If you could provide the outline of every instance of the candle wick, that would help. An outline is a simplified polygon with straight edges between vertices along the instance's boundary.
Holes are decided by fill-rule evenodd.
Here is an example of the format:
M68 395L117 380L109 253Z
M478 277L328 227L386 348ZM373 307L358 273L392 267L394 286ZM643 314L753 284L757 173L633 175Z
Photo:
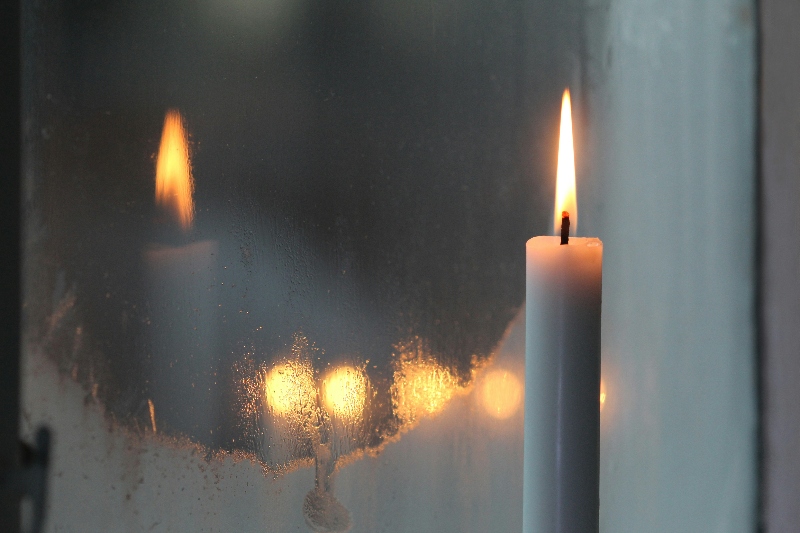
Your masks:
M560 245L565 245L569 243L569 229L570 225L569 214L567 211L562 211L561 239Z

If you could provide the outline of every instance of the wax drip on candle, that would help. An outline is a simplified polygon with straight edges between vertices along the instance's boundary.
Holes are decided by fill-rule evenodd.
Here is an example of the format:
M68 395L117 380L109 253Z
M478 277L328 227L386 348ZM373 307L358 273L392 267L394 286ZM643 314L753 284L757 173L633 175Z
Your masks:
M569 213L566 211L562 211L561 235L561 239L560 244L565 245L569 244L569 232L570 224Z

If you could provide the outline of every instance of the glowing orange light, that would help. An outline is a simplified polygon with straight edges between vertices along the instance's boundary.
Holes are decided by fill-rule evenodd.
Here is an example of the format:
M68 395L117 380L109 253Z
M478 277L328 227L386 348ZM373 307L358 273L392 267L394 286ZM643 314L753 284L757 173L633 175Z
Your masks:
M488 414L499 419L506 419L515 414L521 403L522 397L522 386L519 380L511 373L505 370L498 370L491 371L486 377L482 389L482 398L484 407Z
M190 228L193 222L194 210L193 195L194 189L187 135L184 126L182 117L177 110L169 110L165 117L156 168L156 186L155 197L157 205L163 206L175 216L184 230Z
M363 372L350 366L341 366L330 372L323 380L323 396L325 407L336 416L351 421L356 421L361 417L366 402L367 384L367 378Z
M600 395L599 399L600 407L600 411L602 412L604 404L606 400L606 390L604 381L601 380L600 387Z
M264 387L267 404L274 414L284 417L288 416L304 418L309 418L313 413L316 407L316 389L311 365L300 361L289 361L277 365L265 375Z
M154 405L151 399L148 399L148 403L151 422L152 428L154 434L157 433L157 429L155 417Z
M570 220L571 233L574 235L577 229L578 213L576 195L576 188L575 165L571 111L571 105L569 89L565 89L562 100L561 120L560 129L558 159L556 192L554 216L554 230L556 234L560 234L562 212L568 212Z
M425 415L432 415L440 411L460 388L455 376L447 369L431 358L417 358L411 360L401 361L397 366L391 391L395 414L404 422L412 422Z

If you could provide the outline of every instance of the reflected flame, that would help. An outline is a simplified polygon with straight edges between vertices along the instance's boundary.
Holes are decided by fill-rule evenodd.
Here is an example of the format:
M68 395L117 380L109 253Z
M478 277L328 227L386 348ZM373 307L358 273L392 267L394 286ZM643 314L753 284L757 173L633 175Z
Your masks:
M313 370L310 364L305 364L301 361L289 361L276 366L265 376L264 385L267 404L274 414L281 416L289 416L302 417L313 412L316 402L316 390L313 375Z
M560 129L555 206L554 215L554 228L555 234L559 234L561 229L561 218L564 211L569 212L571 233L576 234L578 218L576 191L575 165L570 95L569 89L565 89L562 100L561 120Z
M605 382L601 379L600 386L600 395L599 399L600 407L600 411L602 412L606 398L606 391Z
M194 185L191 168L188 140L182 117L177 110L169 110L165 117L156 168L156 188L155 197L157 205L163 206L175 216L183 229L188 230L193 223L194 209L193 197Z
M442 410L447 403L459 389L459 384L455 376L447 369L431 358L419 357L411 360L399 361L394 374L394 382L391 389L393 405L395 413L399 419L406 423L413 422L425 415L432 415Z
M157 433L157 429L155 417L154 405L152 400L148 398L148 403L149 411L151 422L152 429L154 434Z
M352 422L357 421L362 415L366 401L367 385L367 378L363 372L350 366L341 366L330 372L323 380L323 397L325 407L334 415Z
M522 397L522 386L520 380L514 375L505 370L494 370L486 376L482 389L482 398L484 407L488 414L498 419L506 419L515 414L521 403Z

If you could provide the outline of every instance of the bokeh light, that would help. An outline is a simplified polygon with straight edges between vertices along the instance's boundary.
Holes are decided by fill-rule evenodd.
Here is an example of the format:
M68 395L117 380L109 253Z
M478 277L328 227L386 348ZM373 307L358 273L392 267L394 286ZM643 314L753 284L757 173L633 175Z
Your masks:
M323 381L323 395L325 408L335 416L351 421L356 421L361 417L366 402L367 388L367 379L364 372L351 366L341 366L328 373Z
M512 373L506 370L497 369L488 373L485 378L481 390L482 402L484 407L488 414L497 419L507 419L516 413L521 403L523 394L523 388L519 379Z
M455 376L446 368L431 358L419 357L409 360L402 360L397 364L391 392L395 415L405 423L413 422L425 415L432 415L442 410L448 402L459 389L459 385Z
M276 416L294 416L303 417L307 414L311 414L316 409L316 389L313 376L313 369L309 363L301 361L287 361L278 364L267 373L264 382L265 393L267 405Z

